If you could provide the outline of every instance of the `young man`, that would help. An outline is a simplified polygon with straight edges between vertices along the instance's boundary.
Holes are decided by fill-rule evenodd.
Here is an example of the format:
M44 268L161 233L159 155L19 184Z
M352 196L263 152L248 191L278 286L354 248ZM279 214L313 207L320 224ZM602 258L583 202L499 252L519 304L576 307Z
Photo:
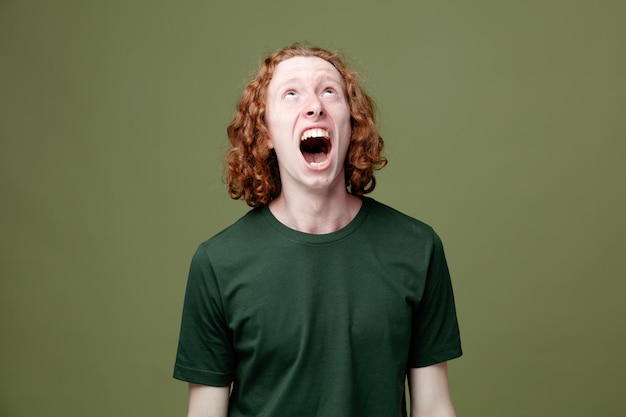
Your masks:
M228 153L227 179L231 198L243 198L253 209L233 225L199 246L190 269L174 377L190 383L189 417L261 416L282 417L406 417L404 390L405 376L410 380L411 417L451 417L455 415L448 389L446 361L462 355L451 283L441 241L430 227L363 195L375 189L374 171L387 163L381 155L383 144L375 123L373 103L337 55L327 50L293 45L266 57L256 78L247 85L228 133L233 148Z

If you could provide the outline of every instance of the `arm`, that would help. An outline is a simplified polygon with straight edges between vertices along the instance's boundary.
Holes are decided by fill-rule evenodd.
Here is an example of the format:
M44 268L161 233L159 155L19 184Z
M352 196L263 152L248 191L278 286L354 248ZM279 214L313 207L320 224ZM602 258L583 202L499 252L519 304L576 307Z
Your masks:
M447 361L437 364L421 368L411 368L409 371L409 383L410 391L411 417L456 417L456 415L449 392L447 369Z
M228 407L230 387L216 387L189 383L189 404L187 417L227 417L228 413Z

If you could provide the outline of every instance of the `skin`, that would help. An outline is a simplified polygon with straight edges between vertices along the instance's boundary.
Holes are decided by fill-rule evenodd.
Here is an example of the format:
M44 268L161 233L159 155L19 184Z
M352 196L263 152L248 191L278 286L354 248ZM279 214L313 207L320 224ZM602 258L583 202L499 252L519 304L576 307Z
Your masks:
M447 361L427 367L410 369L407 376L409 381L411 406L410 416L415 417L456 417L456 415L450 395L448 382Z
M344 181L344 163L351 136L350 113L343 80L338 71L328 62L316 57L293 57L278 64L267 91L266 120L270 134L270 145L276 152L282 184L281 195L268 206L277 219L289 227L307 233L331 233L347 225L357 214L361 206L361 200L347 192ZM411 417L456 417L449 394L446 362L430 366L409 370L408 375L411 394ZM229 387L214 387L189 384L189 417L227 417ZM321 156L315 164L308 163L300 150L301 135L309 128L323 128L330 136L331 148L326 157Z
M267 90L266 119L270 134L270 145L276 152L282 184L281 195L270 204L269 208L277 219L291 228L308 233L329 233L344 227L354 218L360 207L362 201L348 193L345 187L344 163L351 137L350 112L342 77L330 63L317 57L294 57L278 64ZM306 161L300 150L301 134L309 128L322 128L330 134L331 147L324 163L313 165Z
M193 384L189 384L189 400L187 417L227 417L228 413L228 407L230 390L229 387L218 387Z

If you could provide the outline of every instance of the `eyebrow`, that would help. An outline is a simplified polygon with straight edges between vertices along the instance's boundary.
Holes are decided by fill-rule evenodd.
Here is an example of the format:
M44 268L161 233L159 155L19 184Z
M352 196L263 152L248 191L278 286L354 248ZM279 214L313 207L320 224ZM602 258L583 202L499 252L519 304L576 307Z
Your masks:
M319 79L321 83L330 81L340 85L345 90L345 83L341 77L337 78L331 73L322 75ZM295 76L276 84L276 87L280 89L290 84L303 82L302 77Z

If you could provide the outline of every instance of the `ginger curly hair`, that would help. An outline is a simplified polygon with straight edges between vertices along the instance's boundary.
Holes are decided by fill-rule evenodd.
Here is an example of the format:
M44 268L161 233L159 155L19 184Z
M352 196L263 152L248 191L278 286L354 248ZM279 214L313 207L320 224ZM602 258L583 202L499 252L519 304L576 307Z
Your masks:
M281 183L277 160L274 150L269 147L269 131L265 122L266 92L277 65L281 62L294 57L317 57L325 60L333 65L341 75L345 83L347 97L351 114L351 122L352 134L344 166L347 191L355 195L362 195L373 191L376 185L374 171L381 169L387 164L387 160L381 154L384 143L376 125L374 101L362 90L357 80L356 74L343 63L338 54L318 47L311 47L296 43L275 52L264 59L255 78L247 84L237 105L237 113L227 128L228 137L232 145L226 156L226 180L230 197L234 199L243 198L250 207L266 205L279 196L281 189Z

